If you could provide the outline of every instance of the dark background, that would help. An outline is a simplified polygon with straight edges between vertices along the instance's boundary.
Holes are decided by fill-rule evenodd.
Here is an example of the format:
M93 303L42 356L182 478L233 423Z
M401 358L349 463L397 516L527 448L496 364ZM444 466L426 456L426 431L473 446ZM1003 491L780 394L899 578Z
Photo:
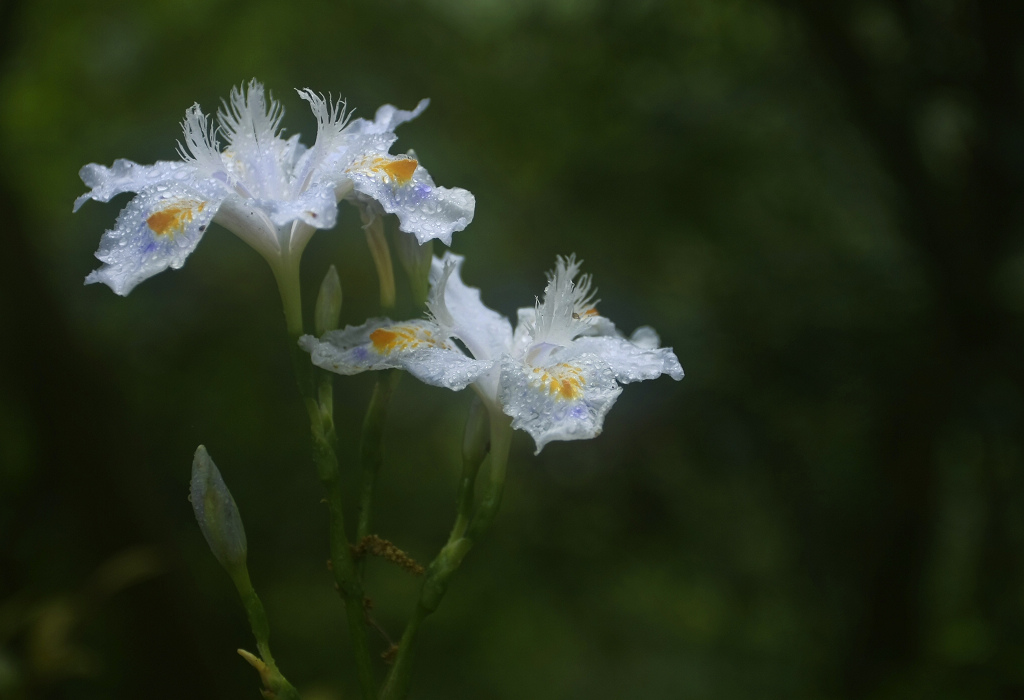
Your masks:
M504 506L488 540L468 557L444 604L424 627L414 698L1024 698L1024 243L1021 224L1024 187L1024 4L1002 0L835 0L383 0L379 2L6 2L0 5L0 334L0 698L256 698L257 678L233 650L254 645L230 582L206 548L186 500L192 451L206 443L236 496L248 529L251 573L269 611L277 661L309 700L355 697L341 606L326 570L326 514L309 457L308 426L291 376L278 297L268 266L239 240L215 226L183 269L150 279L125 299L81 280L97 264L91 254L127 197L70 214L84 163L173 158L184 110L197 100L211 113L231 87L256 76L286 105L285 129L312 139L315 123L293 87L341 93L362 117L386 101L408 109L429 95L431 109L399 131L398 149L414 148L440 184L466 186L479 200L475 222L453 244L467 259L463 277L505 314L533 301L556 254L578 253L596 278L604 312L626 330L651 323L677 352L688 376L627 387L595 441L552 444L536 459L525 433L516 435ZM461 429L469 397L404 380L395 399L376 528L423 562L437 552L451 522ZM337 231L318 233L304 260L309 295L331 262L342 272L348 324L376 313L376 277L353 210L345 206ZM410 611L418 582L384 562L372 564L368 584L378 618L393 637ZM338 425L350 460L373 377L339 379Z

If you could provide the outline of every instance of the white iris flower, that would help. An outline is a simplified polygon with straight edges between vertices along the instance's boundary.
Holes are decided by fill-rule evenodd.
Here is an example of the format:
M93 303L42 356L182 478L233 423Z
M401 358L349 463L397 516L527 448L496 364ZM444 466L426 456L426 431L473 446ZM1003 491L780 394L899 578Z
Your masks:
M428 384L460 391L470 384L490 407L499 408L512 419L512 427L527 431L535 440L538 453L549 441L587 439L599 435L606 415L626 383L655 378L663 374L682 380L683 370L671 348L659 348L659 338L651 327L641 327L627 340L610 321L597 313L589 275L576 279L581 265L573 257L557 259L555 270L549 274L543 300L534 307L519 309L516 331L505 317L483 305L478 289L466 286L459 275L463 257L447 253L443 259L433 258L428 319L397 323L385 318L372 319L363 325L326 333L321 340L307 335L299 340L317 366L345 375L371 370L401 367Z
M264 87L254 80L245 88L235 88L218 114L219 127L215 129L197 103L187 110L183 123L184 145L179 144L180 161L140 165L122 158L109 167L89 163L79 173L90 191L75 200L74 211L89 199L105 202L123 192L137 192L120 214L114 228L105 233L96 255L104 264L86 278L86 283L103 282L120 295L127 295L138 283L170 267L180 269L212 221L221 224L261 253L278 273L282 267L296 268L302 251L315 230L335 226L338 202L345 198L398 216L401 228L422 243L436 238L450 245L452 233L463 229L472 221L475 205L474 195L464 189L436 187L428 173L414 157L389 154L397 126L418 116L429 104L425 98L412 112L385 105L379 108L373 121L346 118L344 102L333 102L307 89L297 91L310 105L318 123L316 142L310 149L300 144L298 135L282 139L279 124L284 111L279 103L264 96ZM218 134L227 142L221 151Z

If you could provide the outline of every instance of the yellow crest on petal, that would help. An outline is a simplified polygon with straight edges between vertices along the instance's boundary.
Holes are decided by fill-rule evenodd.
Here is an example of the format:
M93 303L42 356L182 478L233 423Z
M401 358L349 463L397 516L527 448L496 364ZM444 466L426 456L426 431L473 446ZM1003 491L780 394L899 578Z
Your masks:
M574 400L582 397L583 385L587 383L579 368L569 364L562 363L552 367L532 369L535 375L533 383L540 390L547 389L547 393L559 400Z
M171 237L184 231L185 226L192 221L197 213L202 212L207 203L193 200L179 200L172 205L155 212L147 218L146 223L151 230L158 235Z
M373 174L383 174L386 180L401 185L407 184L411 179L418 165L418 161L410 158L400 158L392 160L379 156L362 160L347 168L349 172L356 171Z
M389 329L381 328L375 330L368 336L374 348L379 354L388 355L395 350L409 350L416 349L422 346L433 347L444 347L445 345L432 331L422 328L407 326L394 326Z

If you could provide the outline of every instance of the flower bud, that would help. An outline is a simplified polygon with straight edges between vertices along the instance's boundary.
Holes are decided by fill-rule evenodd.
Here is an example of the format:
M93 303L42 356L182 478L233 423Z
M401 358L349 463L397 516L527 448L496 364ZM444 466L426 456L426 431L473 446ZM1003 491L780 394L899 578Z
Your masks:
M323 336L326 332L337 329L341 313L343 294L340 279L335 267L331 264L321 284L315 306L314 317L314 324L315 332L318 337Z
M213 554L232 576L245 568L247 545L243 524L235 502L220 473L204 446L200 445L196 451L193 463L190 490L190 499L199 526Z
M433 243L432 239L420 245L414 235L400 232L395 237L395 242L397 255L408 277L414 301L419 306L423 306L428 298L429 288L429 276L433 252Z
M380 289L380 303L383 308L389 309L394 307L396 294L393 266L387 241L385 237L384 224L382 213L373 209L369 204L359 208L369 249L377 270Z

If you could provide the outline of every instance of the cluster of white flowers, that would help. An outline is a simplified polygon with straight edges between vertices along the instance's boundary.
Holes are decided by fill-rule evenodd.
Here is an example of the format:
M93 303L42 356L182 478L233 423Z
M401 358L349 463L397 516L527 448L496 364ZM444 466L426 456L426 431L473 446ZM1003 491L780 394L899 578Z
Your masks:
M395 127L418 116L429 103L424 99L412 112L382 105L373 121L346 118L344 106L304 89L298 94L310 104L319 126L313 147L303 147L297 135L285 140L279 132L282 109L254 80L244 89L236 88L218 115L220 126L215 130L197 103L187 111L183 126L185 145L178 148L183 160L145 166L121 159L109 168L90 163L80 173L91 190L75 201L75 211L88 199L106 202L121 192L137 192L118 217L115 228L104 233L97 256L104 264L85 280L104 283L125 296L141 281L165 269L181 267L212 221L220 224L254 247L275 267L298 258L315 230L334 227L338 202L347 198L363 209L364 218L396 213L402 229L421 244L436 238L450 245L452 233L463 229L473 220L475 197L465 189L437 187L414 155L390 155ZM666 374L679 380L684 373L671 348L660 348L656 331L644 326L626 338L597 310L589 276L581 276L575 257L558 258L540 302L519 310L515 331L505 317L483 305L479 290L463 284L460 273L463 257L448 253L432 261L428 318L397 323L382 317L317 338L304 335L299 342L317 366L342 374L401 367L428 384L461 390L471 385L487 405L512 417L512 426L529 432L539 452L549 441L587 439L600 434L604 418L625 384ZM221 151L218 134L228 143Z
M115 227L104 234L96 256L105 264L88 276L86 282L104 282L120 295L127 295L138 283L170 267L179 269L198 244L211 222L219 223L256 249L275 267L287 258L299 256L315 230L332 228L336 222L338 201L348 199L373 212L378 209L398 216L401 230L413 235L421 243L436 238L450 245L452 233L466 228L473 218L475 199L466 189L436 187L426 169L411 155L391 155L395 127L420 115L430 103L424 99L412 112L385 105L379 108L373 121L346 118L344 103L327 100L306 88L298 94L309 103L318 122L317 137L311 149L301 145L298 135L283 140L279 128L283 110L278 102L265 98L263 86L254 80L245 88L235 88L218 114L220 126L215 129L197 103L187 110L183 126L185 144L178 147L182 160L143 165L119 159L110 168L89 163L79 173L90 191L75 200L74 211L89 199L105 202L125 191L138 193L120 213ZM221 151L218 133L228 142Z

